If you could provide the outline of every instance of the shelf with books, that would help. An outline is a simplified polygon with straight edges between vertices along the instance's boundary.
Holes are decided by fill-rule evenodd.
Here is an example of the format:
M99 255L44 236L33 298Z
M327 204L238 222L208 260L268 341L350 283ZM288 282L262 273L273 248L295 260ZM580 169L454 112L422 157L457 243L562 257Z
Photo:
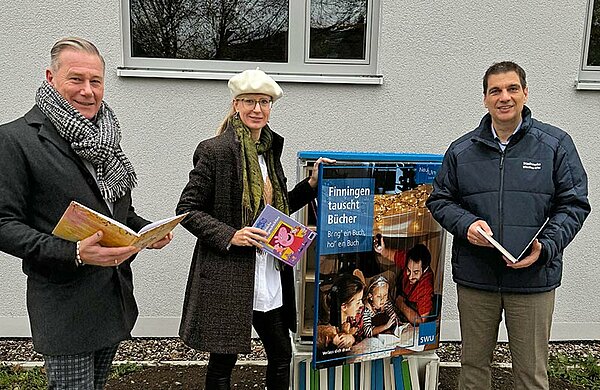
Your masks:
M294 355L292 366L292 390L325 390L330 388L343 389L376 389L399 390L434 390L438 389L439 358L437 354L433 352L416 353L407 357L400 356L383 358L370 361L365 361L358 364L352 364L315 370L311 364L311 352L297 351Z
M301 316L303 320L299 328L300 332L299 336L302 341L309 344L312 344L313 333L314 313L314 294L315 286L314 281L306 281L303 284L304 288L303 295L305 302L304 307L301 307L300 310Z
M312 344L313 336L314 314L314 302L316 264L316 243L313 243L305 252L299 263L295 268L296 276L296 284L298 315L298 332L295 336L297 343L307 345ZM296 215L297 221L303 224L312 230L316 230L317 217L316 208L316 202L313 201L299 211ZM315 161L303 161L303 164L298 166L297 176L297 180L301 181L312 174L312 167Z

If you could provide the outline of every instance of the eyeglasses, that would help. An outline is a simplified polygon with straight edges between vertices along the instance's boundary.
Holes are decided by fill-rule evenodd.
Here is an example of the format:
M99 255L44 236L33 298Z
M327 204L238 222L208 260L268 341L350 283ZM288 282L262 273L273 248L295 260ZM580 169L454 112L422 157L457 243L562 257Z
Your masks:
M272 100L266 98L256 99L238 98L237 101L241 101L246 109L253 109L255 108L257 103L258 103L261 109L270 109L272 105Z

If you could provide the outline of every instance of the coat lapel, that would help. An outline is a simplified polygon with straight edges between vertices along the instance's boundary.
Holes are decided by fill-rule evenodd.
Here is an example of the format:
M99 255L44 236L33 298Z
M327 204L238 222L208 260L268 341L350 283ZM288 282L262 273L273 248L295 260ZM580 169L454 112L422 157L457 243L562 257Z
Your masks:
M77 165L85 180L92 189L101 202L99 203L104 206L102 210L97 210L107 215L111 215L110 211L107 206L93 176L89 171L79 156L73 150L70 145L56 130L54 126L48 118L36 105L27 113L24 117L29 126L38 127L38 136L53 144L58 150L70 159Z
M242 172L241 149L241 143L232 127L228 127L223 135L228 137L230 139L224 144L229 146L231 153L235 160L237 179L241 184L242 176Z
M36 105L25 115L25 119L29 125L38 128L38 135L52 143L55 147L72 160L81 168L86 169L85 166L81 160L72 149L70 145L56 130L54 126L51 122L41 111Z

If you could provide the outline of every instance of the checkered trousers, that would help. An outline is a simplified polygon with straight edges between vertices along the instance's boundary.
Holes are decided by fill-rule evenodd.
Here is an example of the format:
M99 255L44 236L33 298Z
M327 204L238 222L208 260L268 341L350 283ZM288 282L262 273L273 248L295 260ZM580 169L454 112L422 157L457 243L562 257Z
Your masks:
M88 353L73 355L60 355L56 356L48 355L44 355L46 373L48 381L48 390L103 390L109 375L113 359L119 346L118 342L116 345Z

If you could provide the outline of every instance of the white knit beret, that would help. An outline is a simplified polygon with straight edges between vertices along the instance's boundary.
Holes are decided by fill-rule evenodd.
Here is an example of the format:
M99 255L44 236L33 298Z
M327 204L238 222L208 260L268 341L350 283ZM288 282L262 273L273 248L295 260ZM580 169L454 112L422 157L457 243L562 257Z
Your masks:
M271 96L273 101L275 101L280 98L283 94L281 87L269 76L258 68L254 70L246 70L230 78L228 85L232 95L234 98L243 94L263 94Z

